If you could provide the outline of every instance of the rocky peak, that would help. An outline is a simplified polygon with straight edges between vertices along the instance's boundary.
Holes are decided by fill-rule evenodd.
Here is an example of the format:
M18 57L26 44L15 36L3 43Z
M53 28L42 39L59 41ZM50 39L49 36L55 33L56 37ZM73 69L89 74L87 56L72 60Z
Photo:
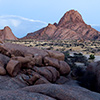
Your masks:
M5 26L7 27L4 27L4 29L0 30L0 39L5 40L5 39L12 40L17 40L17 37L15 37L12 31L9 26Z
M51 24L49 23L47 27L52 27L50 28L55 27L56 27L55 24Z
M78 11L73 10L69 10L71 11L66 12L59 22L58 25L61 26L62 26L70 22L77 23L81 23L79 22L83 23L84 23L84 22L81 15L80 15Z

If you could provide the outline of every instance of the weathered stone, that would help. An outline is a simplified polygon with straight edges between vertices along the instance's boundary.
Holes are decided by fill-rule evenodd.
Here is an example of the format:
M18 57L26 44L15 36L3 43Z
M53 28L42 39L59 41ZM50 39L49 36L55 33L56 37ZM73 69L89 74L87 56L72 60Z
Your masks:
M34 92L38 93L45 94L48 96L49 96L58 100L99 100L100 96L100 94L98 93L93 92L79 86L74 84L72 86L71 82L69 85L65 84L61 85L55 84L46 84L36 85L28 87L21 89L24 91L30 92Z
M37 48L30 47L30 48L23 45L16 44L6 43L3 45L2 44L2 48L6 48L4 49L9 50L9 52L16 50L22 52L23 55L25 56L29 54L33 56L35 55L39 55L43 57L48 56L48 53L43 50L41 50Z
M12 57L13 56L20 56L24 57L24 55L23 51L18 50L14 49L13 49L10 51Z
M33 70L44 77L49 81L52 82L52 77L53 79L52 74L46 67L33 67Z
M42 77L38 79L34 84L34 85L43 84L50 84L50 82L46 79Z
M13 40L17 40L17 39L12 32L13 31L9 28L11 27L6 26L6 27L3 28L5 29L0 30L0 39L5 40L6 39Z
M10 58L2 54L0 54L0 65L5 68L10 59Z
M42 56L37 55L34 57L35 63L35 65L38 66L43 66L42 57Z
M48 66L45 67L52 73L52 82L55 82L60 76L60 74L54 67Z
M60 69L59 70L61 75L68 75L71 70L69 65L65 62L64 61L60 61Z
M31 60L24 57L18 56L19 57L14 57L11 59L16 60L22 63L22 64L27 63L31 62L29 61Z
M64 60L65 58L64 54L58 51L48 50L46 50L46 51L52 59L53 58L60 60Z
M4 67L0 66L0 75L6 75L6 69L5 71Z
M60 68L60 66L58 60L54 58L46 57L44 59L44 64L47 66L52 66L58 69Z
M7 65L6 68L6 69L10 76L14 77L15 76L20 72L21 68L21 63L18 61L14 60L10 60Z

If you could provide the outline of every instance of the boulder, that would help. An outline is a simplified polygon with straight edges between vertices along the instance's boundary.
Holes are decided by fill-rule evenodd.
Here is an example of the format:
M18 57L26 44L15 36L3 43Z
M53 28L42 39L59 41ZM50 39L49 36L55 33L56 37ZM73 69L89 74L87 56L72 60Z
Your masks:
M46 66L46 67L52 74L52 82L54 83L60 76L59 70L58 72L54 67L50 66Z
M39 67L41 68L37 67L33 67L33 70L44 77L49 81L52 82L52 77L53 79L52 74L46 67Z
M35 55L34 59L35 61L35 65L38 66L43 66L42 57L43 56Z
M57 100L99 100L100 96L100 94L98 93L96 93L81 87L75 84L73 84L73 86L71 82L68 86L67 84L68 83L60 85L56 84L46 84L36 85L28 87L23 88L22 90L24 91L31 92L40 93L51 97Z
M46 79L43 77L39 78L34 84L34 85L43 84L50 84L50 82Z
M5 71L4 67L0 66L0 75L6 75L6 69Z
M8 49L3 45L5 44L1 45L0 46L0 53L7 56L11 57L11 53L10 53L9 49Z
M60 69L59 70L61 75L68 75L69 74L71 70L69 65L65 62L64 61L60 61Z
M88 65L86 70L92 72L95 76L96 77L95 82L95 91L100 93L100 61L96 61L98 62L93 62ZM93 84L92 82L91 84Z
M64 60L65 58L64 54L58 51L48 50L45 51L49 54L49 57L54 58L60 60Z
M0 54L0 75L6 75L6 71L5 68L10 59L10 58L2 54Z
M5 68L10 59L10 58L2 54L0 54L0 65Z
M45 57L44 60L44 64L47 66L52 66L58 69L60 69L59 61L57 59L48 57Z
M21 71L21 63L19 61L15 60L10 60L7 65L6 68L6 69L10 76L14 77L15 76Z
M10 43L6 43L2 45L2 48L6 48L5 49L10 51L8 52L10 52L14 51L12 52L19 51L21 52L18 54L22 54L18 56L24 55L22 56L30 55L34 56L35 55L39 55L43 57L48 56L48 53L43 50L41 50L37 48L33 47L35 48L31 47L30 48L23 45L15 44ZM16 55L16 53L14 53L12 54Z

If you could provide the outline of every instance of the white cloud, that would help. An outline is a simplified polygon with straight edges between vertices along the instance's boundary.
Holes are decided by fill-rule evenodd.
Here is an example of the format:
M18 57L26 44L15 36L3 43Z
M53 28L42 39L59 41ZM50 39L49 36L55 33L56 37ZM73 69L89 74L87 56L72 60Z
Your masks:
M13 19L10 19L12 25L14 25L16 27L20 25L21 23L21 21Z
M0 17L0 25L1 27L8 26L12 26L16 27L20 25L21 23L21 21L20 20L10 19L1 19Z
M3 15L5 16L0 16L0 29L2 29L6 26L9 26L12 30L14 34L18 37L22 37L26 35L27 33L36 31L37 30L41 28L46 26L47 24L48 23L39 20L35 20L23 17L14 15Z
M28 21L33 22L39 22L44 24L48 24L47 23L39 20L35 20L27 18L21 16L13 15L3 15L5 16L0 16L0 19L9 18L17 18Z

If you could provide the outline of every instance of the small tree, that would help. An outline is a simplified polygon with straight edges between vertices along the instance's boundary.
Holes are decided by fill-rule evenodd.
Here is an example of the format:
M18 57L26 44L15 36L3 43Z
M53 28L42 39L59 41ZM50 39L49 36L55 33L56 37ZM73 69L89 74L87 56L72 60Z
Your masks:
M89 58L90 59L95 59L95 57L92 53Z

